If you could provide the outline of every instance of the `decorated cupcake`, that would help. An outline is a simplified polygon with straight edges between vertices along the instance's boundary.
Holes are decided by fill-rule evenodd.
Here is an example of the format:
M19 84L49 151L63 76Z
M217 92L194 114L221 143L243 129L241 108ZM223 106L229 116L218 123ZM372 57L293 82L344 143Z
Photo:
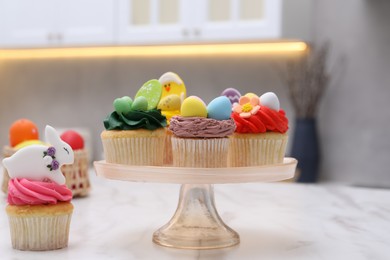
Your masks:
M282 163L286 149L287 141L288 120L284 112L280 107L278 98L273 92L268 92L259 97L252 93L240 97L238 104L233 105L232 117L235 121L236 127L235 133L230 137L229 160L230 167L251 166Z
M12 244L13 248L21 250L30 250L34 251L51 250L63 248L68 245L68 239L71 217L73 210L73 205L69 202L72 198L72 192L65 186L65 179L60 169L61 165L73 163L74 157L72 148L66 143L62 141L53 127L46 126L45 132L46 138L51 146L49 147L42 145L33 145L22 148L15 153L10 157L4 159L3 164L10 176L8 196L8 203L6 210L9 220Z
M228 98L224 97L218 97L209 103L207 107L203 101L199 98L194 96L190 96L183 101L181 108L181 116L175 116L171 118L171 122L169 128L173 134L172 138L173 166L182 167L206 167L210 168L223 167L227 167L227 159L229 143L228 136L234 132L235 126L234 121L230 118L231 104Z
M176 74L172 72L166 72L158 79L162 86L162 94L157 108L162 111L161 112L167 119L167 126L169 126L170 120L174 115L180 115L180 110L182 101L186 98L186 88L184 83L180 77ZM164 160L163 158L164 165L171 165L173 161L172 152L171 146L172 148L171 140L172 132L167 129L165 140L165 145Z
M151 165L158 166L163 165L163 160L166 130L166 117L161 114L161 111L156 109L161 96L162 88L158 80L150 80L143 85L136 95L134 101L130 97L126 96L115 100L114 105L115 111L110 114L104 121L104 126L106 130L101 133L101 137L106 161L110 163L126 164L131 165Z
M27 119L20 119L12 123L9 130L9 145L5 145L3 148L3 157L5 158L9 157L15 153L19 149L30 145L37 144L44 144L39 139L39 134L37 126L31 121ZM2 191L7 194L8 188L9 176L6 169L4 167L3 172L3 176Z
M88 170L89 166L88 153L84 146L84 140L82 136L77 132L73 130L67 130L61 134L60 138L64 141L70 145L74 152L74 163L72 164L64 165L61 170L65 177L67 187L72 190L73 197L82 197L88 195L90 188L90 184Z

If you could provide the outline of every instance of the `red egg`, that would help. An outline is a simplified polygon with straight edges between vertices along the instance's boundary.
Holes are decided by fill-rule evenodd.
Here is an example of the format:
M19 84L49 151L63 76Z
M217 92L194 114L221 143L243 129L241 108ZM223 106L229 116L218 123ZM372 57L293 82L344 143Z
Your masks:
M75 131L71 130L68 130L61 134L61 139L70 145L73 150L77 150L85 148L84 147L84 141L81 135Z

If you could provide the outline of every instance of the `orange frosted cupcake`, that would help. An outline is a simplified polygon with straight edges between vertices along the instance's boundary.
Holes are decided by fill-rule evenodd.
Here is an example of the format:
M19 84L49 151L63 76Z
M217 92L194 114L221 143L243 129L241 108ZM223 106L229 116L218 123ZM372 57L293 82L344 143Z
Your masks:
M60 249L66 247L68 243L69 230L73 206L70 202L72 198L72 191L65 186L65 179L60 169L61 165L73 163L74 155L70 146L62 141L54 129L47 125L46 130L46 138L49 142L51 146L37 145L28 146L19 150L10 157L3 160L3 164L10 176L6 212L8 216L10 228L12 245L14 249L37 251Z
M214 168L227 167L227 159L229 144L228 136L234 132L235 126L234 122L230 117L231 106L229 100L225 97L219 97L213 100L207 107L201 99L195 96L191 96L184 100L181 109L181 116L172 116L169 128L173 132L172 140L173 166L181 167Z
M232 116L237 126L234 134L230 137L229 160L229 166L233 167L252 166L282 163L285 153L288 137L287 133L288 127L288 120L284 112L280 107L279 100L273 92L269 92L259 97L250 93L240 97L239 103L234 104Z

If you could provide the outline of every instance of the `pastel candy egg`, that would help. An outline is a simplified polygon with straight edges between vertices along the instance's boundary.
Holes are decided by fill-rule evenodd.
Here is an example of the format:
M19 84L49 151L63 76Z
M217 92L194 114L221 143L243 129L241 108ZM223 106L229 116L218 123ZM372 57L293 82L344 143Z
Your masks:
M236 89L232 88L226 88L221 94L221 96L225 96L230 100L231 104L238 103L241 96L240 92Z
M146 98L148 105L147 110L155 109L157 106L160 100L162 93L162 87L161 83L157 80L153 79L148 81L140 88L136 94L135 98L142 97Z
M226 120L230 118L231 112L231 101L225 96L221 96L212 100L207 107L208 114L208 118L210 118L218 120Z
M250 98L254 97L258 98L258 96L256 94L252 93L246 93L248 94L243 95Z
M181 106L181 115L184 117L207 117L207 109L205 103L199 98L194 96L190 96L184 100Z
M140 96L136 98L135 98L132 105L131 110L145 111L148 110L148 101L145 97L141 96Z
M131 111L132 101L132 100L130 97L126 96L123 97L115 99L113 104L115 111L119 114L125 114Z
M171 94L171 95L166 96L161 99L157 107L159 109L163 111L169 111L180 110L181 102L181 100L179 96L175 94Z
M279 111L280 109L280 105L279 100L275 93L271 92L268 92L260 96L259 100L260 102L260 106L265 106L276 111Z

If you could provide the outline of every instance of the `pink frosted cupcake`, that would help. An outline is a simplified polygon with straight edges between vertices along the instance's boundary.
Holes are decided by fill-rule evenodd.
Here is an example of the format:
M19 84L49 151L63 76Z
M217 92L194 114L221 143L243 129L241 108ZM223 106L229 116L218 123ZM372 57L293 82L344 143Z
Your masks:
M12 244L13 248L21 250L41 251L59 249L67 246L71 217L73 210L73 206L70 202L72 198L72 192L65 186L65 179L60 169L62 164L69 164L73 163L74 157L73 151L69 145L61 140L55 130L51 126L46 126L46 138L52 146L34 145L23 148L18 151L10 157L3 160L3 165L8 171L10 178L8 192L8 203L6 210L9 220Z

